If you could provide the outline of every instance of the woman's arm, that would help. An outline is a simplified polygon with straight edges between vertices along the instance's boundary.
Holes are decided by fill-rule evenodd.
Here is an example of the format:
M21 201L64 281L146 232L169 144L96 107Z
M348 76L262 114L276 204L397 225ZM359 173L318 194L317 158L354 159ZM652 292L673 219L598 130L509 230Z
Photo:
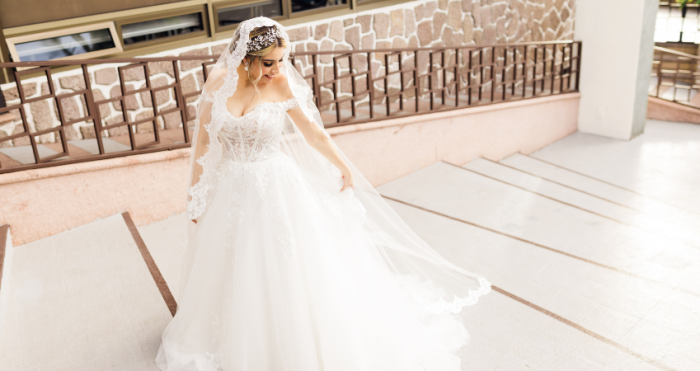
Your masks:
M305 139L312 147L326 158L341 171L343 180L343 185L340 190L341 192L348 188L354 188L354 183L352 173L348 165L340 156L337 148L335 144L327 133L305 115L300 107L286 111L294 123L302 133ZM290 99L294 97L288 82L288 78L285 74L280 74L277 83L286 99Z
M354 184L352 174L346 162L340 156L337 148L335 144L325 131L318 127L318 125L307 117L300 108L287 111L295 124L302 133L305 139L311 146L325 157L342 172L343 180L343 186L340 190L341 192L348 188L353 188Z

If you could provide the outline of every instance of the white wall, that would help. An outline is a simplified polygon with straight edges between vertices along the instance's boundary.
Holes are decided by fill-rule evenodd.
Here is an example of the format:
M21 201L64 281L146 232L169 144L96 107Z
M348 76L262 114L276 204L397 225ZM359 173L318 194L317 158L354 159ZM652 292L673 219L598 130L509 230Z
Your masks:
M575 23L575 39L583 41L581 85L580 90L582 94L579 112L579 131L615 138L628 140L642 133L646 119L647 97L653 51L653 38L658 0L581 0L576 2Z

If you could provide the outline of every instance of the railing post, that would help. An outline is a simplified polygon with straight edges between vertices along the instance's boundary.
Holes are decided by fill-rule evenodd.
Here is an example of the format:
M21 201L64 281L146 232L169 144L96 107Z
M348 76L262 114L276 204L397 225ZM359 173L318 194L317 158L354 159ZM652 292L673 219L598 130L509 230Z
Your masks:
M91 86L91 83L88 69L86 64L82 64L81 67L87 92L86 95L86 101L89 117L92 117L96 140L98 147L98 151L101 155L105 153L104 145L102 139L102 135L101 114L98 106L94 102L94 98ZM65 144L64 152L68 153L67 141ZM62 129L62 136L66 136Z
M314 92L316 95L318 107L320 110L322 107L322 95L320 90L320 86L319 77L317 66L317 55L315 54L313 55L312 56L312 60L313 82Z
M352 53L348 53L349 63L349 69L351 85L352 97L350 101L351 103L351 109L352 117L356 117L356 104L355 100L356 94L356 84L355 77L357 76L353 76L353 69Z
M573 71L573 41L569 46L569 74L567 84L567 91L571 91L571 83Z
M550 88L550 95L554 95L554 83L556 74L555 72L556 52L556 44L552 44L552 55L550 73L551 77ZM544 81L543 79L543 83L544 85Z
M455 48L455 67L454 71L455 87L455 107L459 107L459 95L461 78L460 73L459 53L460 49L459 48Z
M576 91L580 91L580 84L581 68L582 48L582 42L578 41L580 42L577 42L577 52L578 50L577 57L577 67L576 86Z
M479 49L479 65L480 69L479 82L479 90L478 95L479 103L481 103L482 98L482 94L484 86L483 79L484 81L484 74L483 57L483 53L484 49L483 47Z
M190 143L189 131L187 123L187 110L186 101L183 96L184 92L182 90L181 82L179 72L178 64L176 60L173 60L172 63L173 70L173 74L175 81L174 93L177 106L180 108L180 114L183 126L183 131L184 139L185 143ZM208 77L206 65L202 64L203 70L203 78L205 82Z
M673 97L672 102L677 102L676 98L677 86L677 82L678 72L680 68L680 63L678 57L676 57L675 67L675 71L673 73Z
M490 69L491 73L491 97L490 102L492 103L494 102L496 86L496 77L495 73L496 61L496 47L492 45L491 50L491 65Z
M536 96L537 78L536 72L537 68L538 58L539 53L538 51L539 47L535 46L533 65L533 97ZM544 67L543 70L544 72Z
M429 55L429 68L428 83L430 106L430 111L434 110L434 106L433 87L432 81L433 71L433 55L432 51Z
M398 53L398 68L400 80L400 95L399 108L402 112L404 109L404 91L405 87L404 80L404 76L402 66L402 56L403 54L400 50Z
M146 86L149 88L149 92L152 102L153 117L154 139L155 139L154 144L160 144L160 128L158 124L158 111L156 97L156 93L154 92L152 84L150 78L150 70L146 61L143 66L144 70Z
M447 85L446 70L446 51L444 48L441 52L441 67L439 72L442 72L442 84L441 95L442 105L445 106L446 104Z
M385 61L385 66L384 87L384 95L386 102L386 117L390 116L390 110L389 89L388 83L389 69L389 64L390 62L389 53L385 53L384 55Z
M420 103L419 99L420 93L420 82L418 78L418 51L414 49L414 65L413 78L415 90L415 112L418 113L420 108Z
M519 48L515 47L512 54L513 55L512 59L513 73L511 85L511 96L515 96L517 77L517 59L516 57L518 49Z
M367 52L367 61L368 65L367 80L367 88L369 96L369 111L370 119L375 117L374 116L374 79L372 71L371 56L371 52Z
M508 48L506 45L504 48L504 53L503 55L504 61L502 73L502 79L501 77L503 87L502 100L505 101L506 99L506 90L507 92L506 83L506 78L508 62L507 54L508 52Z
M472 49L467 49L468 51L468 72L467 79L468 105L471 106L472 102L472 82L473 66L472 61L473 53Z
M335 102L336 108L336 114L337 122L341 122L340 113L340 108L338 100L339 100L338 93L338 85L339 85L337 69L337 61L335 56L333 56L333 76L334 80L332 85L333 87L333 98Z
M522 89L523 89L522 93L522 97L525 98L526 97L527 79L527 75L528 71L527 67L528 53L528 49L529 51L528 45L523 46L524 50L524 51L522 67L523 79Z

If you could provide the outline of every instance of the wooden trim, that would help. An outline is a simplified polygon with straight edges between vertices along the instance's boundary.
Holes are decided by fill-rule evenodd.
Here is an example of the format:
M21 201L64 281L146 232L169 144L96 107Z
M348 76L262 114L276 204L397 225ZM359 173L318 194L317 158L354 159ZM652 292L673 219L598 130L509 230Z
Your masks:
M634 225L597 212L592 210L586 209L582 207L547 195L521 186L495 177L482 172L453 164L451 164L462 169L509 186L525 191L564 205L581 210L581 211L595 215L599 217L607 219L617 223L623 224L636 229L642 229L639 227ZM538 176L500 163L486 158L482 159L496 165L510 168L514 170L540 179L545 181L549 180Z
M5 36L2 23L0 19L0 63L6 62L10 62L10 57L9 50L7 47ZM9 69L3 68L0 71L0 84L8 83L14 81L14 76L10 73Z
M406 1L396 0L373 0L361 1L357 0L357 7L353 11L354 13L367 11L369 10L397 5L406 3Z
M645 362L663 370L672 371L673 369L658 361L635 351L623 345L605 337L578 324L546 309L522 298L495 285L492 285L492 290L506 296L558 321L620 350ZM492 232L540 247L544 246L516 237L470 222L429 209L396 199L387 196L381 195L383 198L440 216ZM563 254L601 267L610 269L610 267L565 253ZM613 270L636 277L642 278L614 268ZM551 251L561 253L560 251L550 248L546 248ZM457 165L446 163L450 165L459 167ZM651 282L655 281L647 279Z
M699 213L673 205L661 199L656 198L639 192L635 190L627 188L593 176L562 166L534 156L528 155L524 155L533 159L570 172L589 179L600 182L615 188L635 194L644 198L650 199L682 210L689 213L693 214L700 215Z
M16 49L16 44L33 41L74 34L82 32L108 29L116 46L113 48L53 59L56 60L65 60L88 59L123 52L121 41L115 27L114 22L104 22L102 23L96 23L74 27L21 36L7 38L6 42L13 61L21 62ZM28 68L17 67L18 71Z
M163 277L143 240L140 235L128 211L122 213L122 216L150 272L172 316L176 315L177 309L177 304Z
M657 368L667 371L673 371L676 370L652 358L648 357L621 344L613 340L607 338L576 323L533 303L526 300L499 287L492 285L492 290L529 307L560 322L573 328L600 341L616 348L621 351Z
M207 34L208 36L213 38L213 37L216 32L216 25L217 23L215 19L215 13L213 9L213 0L207 0L206 9L208 21L209 26L207 30Z
M376 3L382 2L384 0L353 0L353 2L354 2L359 6Z
M472 222L452 216L408 202L384 195L379 194L382 198L399 203L446 218L468 225L521 242L586 263L615 272L631 277L643 280L650 283L668 288L677 290L696 297L700 297L698 293L668 284L656 279L644 277L631 272L598 262L551 247L534 242L514 235L503 232ZM444 161L440 161L446 164L464 169L457 165Z

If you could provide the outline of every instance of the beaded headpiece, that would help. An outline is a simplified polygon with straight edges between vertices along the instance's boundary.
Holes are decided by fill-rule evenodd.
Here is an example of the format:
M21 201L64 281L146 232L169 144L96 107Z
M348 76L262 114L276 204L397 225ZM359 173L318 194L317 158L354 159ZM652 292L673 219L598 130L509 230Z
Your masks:
M278 38L282 37L278 29L273 26L266 33L258 35L250 39L247 48L247 53L260 50L265 48L271 45Z

